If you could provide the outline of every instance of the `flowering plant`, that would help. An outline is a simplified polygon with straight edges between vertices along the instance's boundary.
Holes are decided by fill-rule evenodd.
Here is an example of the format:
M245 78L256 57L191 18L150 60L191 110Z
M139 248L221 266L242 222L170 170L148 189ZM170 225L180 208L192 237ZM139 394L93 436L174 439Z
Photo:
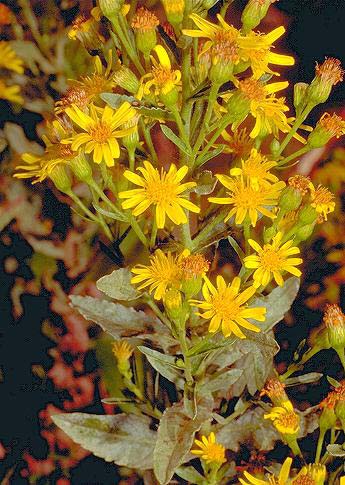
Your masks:
M54 415L54 422L82 447L112 463L136 470L146 483L170 484L173 478L195 484L324 484L328 475L333 484L340 477L342 464L333 470L344 452L337 430L344 430L344 383L332 382L334 389L318 407L301 413L293 404L285 389L300 382L309 383L320 376L293 376L320 350L333 348L345 367L345 317L338 305L327 306L323 323L306 350L281 375L274 368L274 357L279 349L272 330L290 308L298 292L302 263L300 247L336 208L333 193L302 175L283 176L304 154L345 133L345 122L335 114L324 114L314 128L303 125L311 111L329 98L332 87L344 79L339 60L330 58L318 65L311 84L299 83L294 86L294 113L289 116L285 97L276 94L288 88L288 81L278 81L277 66L293 66L293 56L275 53L275 44L286 30L280 26L263 35L258 29L274 0L249 0L237 28L226 20L230 2L224 2L215 19L208 15L216 0L161 0L164 13L119 0L100 0L88 17L77 17L69 32L70 39L83 44L93 63L92 72L71 81L66 93L55 104L55 118L47 123L42 153L24 153L13 177L41 182L48 178L81 216L99 227L104 247L118 267L98 280L96 285L105 298L72 295L70 304L87 319L96 323L115 340L111 348L117 364L120 393L103 399L122 412L104 416L75 413ZM254 461L240 474L236 454L245 442L262 451L272 450L280 440L286 445L287 456L281 467L265 467ZM5 40L0 46L8 60L5 68L19 72L23 66ZM299 441L319 427L319 439L314 451L304 450ZM0 96L19 104L22 100L19 88L0 87ZM225 167L218 169L220 155L225 155ZM75 190L81 183L85 191Z

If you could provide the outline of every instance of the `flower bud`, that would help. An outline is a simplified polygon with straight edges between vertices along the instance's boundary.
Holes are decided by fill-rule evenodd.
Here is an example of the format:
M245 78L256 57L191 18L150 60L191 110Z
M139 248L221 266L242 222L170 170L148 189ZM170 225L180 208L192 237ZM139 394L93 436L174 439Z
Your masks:
M297 240L300 242L305 241L310 238L313 233L315 225L316 224L310 224L301 227L297 229L296 234L296 242Z
M271 241L271 239L275 236L276 232L276 229L273 227L269 227L264 230L264 242L265 244Z
M129 360L135 349L127 342L123 340L120 340L113 343L112 351L117 361L119 373L128 379L131 379L132 375L130 364Z
M345 121L340 117L335 114L331 115L328 113L324 113L314 129L310 134L307 140L307 143L310 148L319 148L324 146L334 137L339 138L340 136L345 134Z
M162 0L162 2L167 18L168 21L173 25L179 25L183 21L185 6L185 0Z
M156 28L159 24L159 21L155 14L151 12L144 7L141 7L136 13L132 20L131 24L135 34L136 43L138 50L144 53L144 55L149 55L150 51L154 48L157 43Z
M231 123L241 123L246 117L250 111L250 102L246 96L238 89L231 97L228 102L226 107L228 112L231 117Z
M160 101L167 107L173 107L177 105L179 96L178 90L174 85L170 91L166 92L163 90L160 91L159 96Z
M78 154L74 159L70 160L69 165L72 171L79 181L81 181L87 183L91 180L93 180L92 177L92 170L90 165L86 159L83 153Z
M241 20L243 25L243 31L245 34L249 32L259 25L261 21L266 15L269 7L273 3L278 0L249 0L242 14Z
M126 129L130 128L134 128L134 130L128 135L122 138L122 144L126 147L129 152L131 151L135 151L135 150L139 144L140 138L139 139L138 126L138 122L140 115L137 114L137 115L125 123L124 122L123 128Z
M67 171L65 167L61 164L54 166L54 168L49 172L49 177L52 181L57 189L66 194L70 192L71 190L71 186L72 182L70 174Z
M345 315L337 304L327 304L326 307L323 319L323 322L327 328L329 341L331 345L334 349L345 349Z
M140 84L137 78L133 72L129 68L125 66L121 66L121 68L115 72L113 76L114 82L122 88L131 93L135 94L139 91Z
M125 0L98 0L98 4L101 10L103 15L109 19L112 19L110 18L119 14L125 2Z
M335 407L337 400L337 396L335 392L331 392L320 404L322 411L319 418L319 422L320 432L324 433L335 426L337 419L335 412Z
M202 254L191 254L186 257L182 260L180 264L181 274L181 289L184 293L187 300L198 294L201 289L202 283L202 279L205 274L209 269L209 263Z
M315 223L317 219L317 213L314 207L308 206L303 207L299 212L298 217L298 222L302 225L307 225Z
M323 326L320 328L314 328L311 332L308 340L309 342L310 347L316 347L320 349L327 349L331 348L331 345L329 341L328 334L328 329Z
M181 292L175 288L173 288L165 292L163 302L164 300L164 306L167 313L170 319L175 322L180 320L183 311L182 300Z
M282 192L279 202L279 207L285 212L293 211L299 208L300 205L302 201L302 197L301 192L293 187L289 186L291 187L285 187Z
M326 102L330 94L333 87L334 86L343 80L344 71L341 67L341 63L338 59L332 58L326 58L323 64L319 65L317 62L316 69L316 74L313 80L307 89L306 93L309 104L314 106L318 104Z

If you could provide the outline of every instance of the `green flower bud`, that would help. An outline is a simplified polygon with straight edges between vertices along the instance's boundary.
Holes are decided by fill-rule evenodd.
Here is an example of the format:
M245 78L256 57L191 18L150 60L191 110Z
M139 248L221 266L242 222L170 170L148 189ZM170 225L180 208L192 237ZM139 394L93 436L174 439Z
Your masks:
M231 122L239 123L246 118L250 111L250 101L241 91L237 90L231 97L228 102L226 107L228 112L231 117Z
M305 206L299 211L298 218L298 222L302 225L307 225L315 223L317 219L318 215L314 207L309 206Z
M313 233L315 225L316 224L311 224L303 226L296 231L296 242L297 240L300 242L305 241L310 238Z
M136 13L132 20L131 24L133 29L134 29L136 42L139 51L143 52L147 56L157 43L156 28L159 24L159 21L155 14L143 7L141 7Z
M114 73L113 78L117 85L129 92L135 94L139 91L140 84L137 78L133 72L126 66L122 66L121 68Z
M302 201L302 196L301 192L293 187L288 186L283 190L279 201L279 207L285 212L293 211L299 208L300 205Z
M110 18L119 14L125 2L125 0L98 0L98 4L103 15L109 19L112 19Z
M266 15L269 7L273 3L278 0L249 0L242 14L241 20L243 25L243 31L245 34L249 32L259 25L261 21Z
M316 75L306 91L307 98L310 105L314 106L318 104L326 102L330 94L333 87L334 86L343 80L344 71L341 67L341 63L338 59L332 58L327 58L322 65L316 64Z
M92 169L85 157L84 154L80 153L79 155L74 158L75 159L70 160L69 165L72 171L78 180L87 183L91 181L89 180L93 180L92 177Z
M184 311L183 308L181 292L173 287L165 293L163 301L164 301L164 306L167 313L169 317L172 321L179 321Z
M337 304L327 304L324 315L323 320L328 332L328 338L331 345L334 349L345 349L345 315Z
M179 25L183 21L185 6L185 0L162 0L162 2L167 18L168 21L173 25Z
M178 90L175 86L168 92L160 91L159 96L161 102L167 107L176 107L176 106L178 102L179 95Z
M56 165L49 173L49 177L52 181L57 189L66 194L70 192L71 190L71 186L72 182L70 174L67 171L65 167L61 164L60 165Z

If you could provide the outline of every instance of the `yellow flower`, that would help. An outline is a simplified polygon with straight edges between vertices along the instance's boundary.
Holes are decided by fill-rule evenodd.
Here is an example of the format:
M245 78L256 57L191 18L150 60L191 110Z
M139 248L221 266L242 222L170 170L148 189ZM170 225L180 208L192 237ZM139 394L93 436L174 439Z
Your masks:
M19 74L23 74L24 72L23 61L20 59L7 41L0 41L0 68L4 68L15 72Z
M178 87L181 86L181 72L178 70L173 70L171 64L167 51L162 46L158 45L153 50L155 51L158 61L151 55L151 60L153 65L151 73L149 73L143 76L142 80L147 79L144 83L143 89L146 95L150 94L151 89L153 86L155 95L161 97L162 102L165 102L165 97L173 92L174 98Z
M311 206L315 208L316 212L321 216L323 220L327 220L327 215L335 210L335 206L334 195L325 187L320 184L316 189L311 181L309 186L311 194Z
M171 164L168 172L154 168L150 162L144 161L144 167L137 168L142 173L142 177L128 170L124 172L124 177L141 188L125 191L119 193L119 198L128 199L121 204L124 209L133 209L133 215L137 216L143 213L152 205L156 206L155 213L156 222L158 228L164 228L167 216L174 224L178 225L187 222L187 218L183 208L199 214L200 209L186 198L182 197L182 193L196 185L195 181L180 184L181 180L187 175L188 167L184 166L177 170L175 165Z
M282 276L282 272L288 272L298 277L301 277L301 271L295 267L304 261L300 258L289 257L300 253L299 248L294 246L292 239L281 245L283 234L279 231L272 239L272 244L266 244L262 247L255 241L251 239L248 241L250 245L258 254L248 256L244 258L244 264L246 268L255 269L253 276L255 287L266 287L273 277L279 286L283 286L284 282Z
M326 477L327 471L325 465L323 465L319 463L314 463L303 466L298 476L302 477L306 477L305 476L309 477L313 480L315 485L324 485L324 484Z
M46 146L44 153L40 155L25 153L22 155L22 159L25 163L25 165L20 165L15 168L20 171L14 174L14 177L22 179L33 178L32 184L39 182L41 182L47 178L54 178L54 173L60 165L65 165L76 156L70 145L62 144L62 138L67 136L66 129L56 120L47 126L47 135L43 135L42 138Z
M285 28L281 26L275 29L268 34L262 34L251 32L246 36L241 35L239 31L234 27L230 25L219 15L217 15L219 25L214 24L195 14L189 16L195 23L200 30L183 30L183 34L193 37L204 37L209 39L205 44L203 52L211 48L213 49L222 46L224 51L224 46L237 45L236 56L232 61L236 64L240 61L247 63L249 62L255 79L259 79L264 73L277 74L267 66L270 64L290 66L294 64L294 59L290 56L282 55L270 52L273 43L285 33ZM221 49L218 49L220 57L223 61L222 56ZM213 63L218 62L214 58Z
M274 406L270 413L264 415L264 418L272 420L274 427L283 435L296 435L300 428L300 422L299 417L294 410L292 405L290 401L287 401L284 406Z
M21 91L20 86L16 85L7 86L4 81L0 79L0 99L8 100L8 101L20 104L23 104L24 101L20 93Z
M134 129L120 129L118 128L136 115L136 111L132 108L128 102L124 102L116 111L108 106L101 109L91 105L89 115L82 111L75 105L65 110L66 113L73 122L85 132L79 133L64 141L64 143L71 144L72 149L76 151L82 146L85 146L85 153L93 153L93 161L99 165L103 160L109 168L114 165L114 160L120 157L120 147L117 138L121 138L131 133Z
M241 162L242 168L234 168L229 171L232 176L244 176L249 178L250 182L255 189L258 190L260 185L266 182L271 182L276 183L279 179L274 175L269 172L270 169L276 166L278 162L270 161L262 155L257 150L253 148L251 151L249 158Z
M255 138L259 136L266 136L271 133L277 137L279 132L287 133L291 128L288 120L285 114L289 109L285 102L285 98L276 98L275 93L284 89L288 86L288 82L281 82L268 84L264 84L260 81L253 78L248 78L238 83L238 90L247 98L250 103L250 112L255 119L255 125L250 134L250 137ZM298 134L295 138L304 141Z
M272 44L285 33L285 28L281 26L266 34L257 33L252 31L246 37L242 37L239 39L239 43L241 55L241 59L250 63L254 78L259 79L264 73L279 75L279 73L271 70L268 66L270 64L285 66L290 66L294 65L294 58L287 55L283 55L271 52Z
M137 265L131 270L134 275L131 280L131 283L135 284L139 284L138 289L142 290L149 287L148 292L153 293L154 291L154 298L158 300L162 299L162 298L169 288L174 287L178 287L180 282L180 276L181 272L179 263L183 257L184 253L178 256L173 256L170 251L166 254L159 249L150 258L151 266L141 265Z
M276 217L268 207L277 206L281 190L285 187L285 183L281 181L271 185L268 183L258 189L249 180L245 181L244 177L236 178L232 178L225 175L217 175L218 180L227 188L229 197L219 198L210 196L209 201L218 204L232 205L234 206L225 218L225 222L235 215L235 224L242 224L248 215L252 226L255 227L260 214L272 218Z
M112 351L118 362L122 363L123 362L127 362L130 358L134 351L134 348L127 342L123 340L119 340L115 342L114 342L112 347Z
M292 460L289 456L284 462L282 466L278 478L273 475L269 475L266 480L262 480L257 478L246 471L244 473L245 480L241 478L239 480L242 485L287 485L288 483L291 465L292 464Z
M194 441L195 445L199 447L199 449L192 449L191 453L198 456L208 464L214 464L221 465L226 462L225 453L225 447L222 445L216 442L215 434L212 431L207 438L204 434L201 438L202 441L195 439Z
M248 321L248 319L254 319L258 321L265 321L265 317L266 309L262 307L249 308L244 304L255 294L255 288L251 287L239 293L241 281L239 277L235 277L231 284L227 284L222 276L218 275L216 281L217 287L216 289L206 276L204 277L205 281L202 290L204 301L196 300L191 300L192 305L206 311L202 313L197 314L206 320L210 320L209 328L209 332L213 333L217 332L220 326L225 337L227 337L233 333L240 338L246 338L245 334L241 331L240 326L258 333L260 329Z

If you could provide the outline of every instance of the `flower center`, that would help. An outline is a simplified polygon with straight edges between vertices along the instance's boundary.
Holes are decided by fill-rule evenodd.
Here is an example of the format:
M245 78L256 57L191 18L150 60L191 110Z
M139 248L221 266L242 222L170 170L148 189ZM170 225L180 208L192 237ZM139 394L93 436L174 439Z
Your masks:
M157 181L153 181L147 182L146 189L146 198L152 202L150 203L157 204L169 205L177 196L176 191L177 186L173 183L169 183L163 180Z
M316 68L316 72L317 76L321 77L321 79L334 85L335 85L342 81L344 75L344 71L341 67L341 61L335 58L327 58L322 65L317 64Z
M224 447L221 445L217 443L209 443L206 450L205 449L205 454L207 454L207 459L210 461L219 463L223 463L224 461Z
M239 61L238 50L238 46L236 42L236 36L235 32L231 30L227 31L218 31L215 35L211 54L213 59L221 60L227 62L231 62L233 63Z
M234 203L237 207L241 207L247 209L257 209L261 205L262 205L265 200L266 194L262 189L260 192L249 186L240 186L235 188L236 189L232 195L234 199Z
M106 123L102 121L98 121L90 130L90 135L94 140L95 142L100 143L104 143L108 141L112 134L112 130L110 126Z
M159 65L157 67L153 67L152 72L153 77L157 85L162 87L166 85L168 83L174 82L174 73L169 69Z
M294 413L296 412L290 411L292 412L287 412L283 414L277 418L275 424L278 428L282 432L289 434L293 434L297 432L299 427L299 418L297 414Z
M266 93L263 84L253 79L245 79L239 83L239 88L240 90L248 99L252 101L261 102L265 100L266 98Z
M264 246L263 250L260 253L260 257L261 265L266 269L270 271L274 271L281 270L284 261L280 254L279 250L277 251L269 247Z
M312 206L319 205L328 205L332 203L334 197L332 193L325 187L319 186L321 187L318 187L313 195L313 202Z
M227 294L229 292L225 291L217 294L212 298L212 302L213 308L215 312L222 320L231 321L237 317L240 309L240 305Z

